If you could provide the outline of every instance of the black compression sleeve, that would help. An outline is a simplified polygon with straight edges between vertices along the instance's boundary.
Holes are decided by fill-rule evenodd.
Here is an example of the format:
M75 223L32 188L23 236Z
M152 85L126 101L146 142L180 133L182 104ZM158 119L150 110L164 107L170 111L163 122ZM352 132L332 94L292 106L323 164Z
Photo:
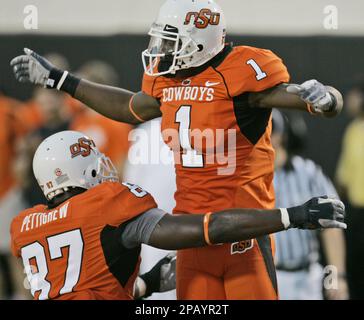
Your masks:
M61 87L60 90L65 92L71 95L73 97L79 84L81 79L77 77L72 74L68 73L68 74ZM56 68L53 68L50 72L49 79L53 79L55 84L55 85L51 87L56 87L59 82L61 79L64 73L65 72L61 70Z

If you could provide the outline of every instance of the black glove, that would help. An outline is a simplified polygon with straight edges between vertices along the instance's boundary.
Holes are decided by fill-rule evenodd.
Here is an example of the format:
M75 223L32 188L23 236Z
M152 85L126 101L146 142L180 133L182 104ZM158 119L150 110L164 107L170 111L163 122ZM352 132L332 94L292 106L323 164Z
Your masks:
M146 291L143 298L150 296L153 292L164 292L175 289L176 286L175 271L176 256L175 253L171 253L162 259L148 272L144 274L139 276L139 277L143 279L146 285Z
M25 55L21 55L14 58L10 63L16 78L20 82L29 82L35 84L37 84L49 89L55 88L69 93L73 96L79 83L80 79L77 78L65 71L56 68L53 64L43 57L28 48L24 48Z
M347 225L344 223L345 213L345 207L341 200L329 198L326 196L321 197L316 197L311 199L301 206L293 207L287 209L290 224L289 227L304 229L336 228L346 229Z

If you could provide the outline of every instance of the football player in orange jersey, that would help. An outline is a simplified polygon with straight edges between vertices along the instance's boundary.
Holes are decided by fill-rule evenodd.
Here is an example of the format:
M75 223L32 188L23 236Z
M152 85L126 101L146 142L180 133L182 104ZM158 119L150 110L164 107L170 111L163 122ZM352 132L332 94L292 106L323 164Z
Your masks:
M301 110L330 117L339 113L344 105L340 92L315 80L309 80L300 85L289 84L289 74L281 59L268 50L245 46L233 47L225 43L226 30L224 14L219 6L212 0L166 0L150 30L151 41L149 47L142 53L145 70L142 91L135 93L123 89L101 85L78 78L66 71L60 70L30 49L25 49L25 54L14 58L11 62L16 78L21 82L28 82L64 91L100 113L115 120L135 124L162 116L162 131L165 140L174 151L177 179L176 206L173 213L186 212L196 214L236 207L269 209L274 207L273 174L274 152L270 142L272 108L287 108ZM244 243L236 243L182 251L177 254L177 296L182 299L276 299L278 294L273 271L267 273L267 266L272 257L271 239L266 236L264 245L253 239ZM209 145L205 140L214 141Z
M91 139L76 131L64 131L50 136L41 143L33 158L33 172L47 200L47 205L39 205L25 210L15 217L11 226L11 247L14 255L22 258L24 266L31 288L31 292L35 299L131 299L140 261L139 255L142 243L165 249L179 249L204 246L209 244L236 241L258 237L258 242L264 243L264 235L292 227L309 228L346 228L344 221L345 207L339 200L324 198L314 198L303 205L294 208L270 210L232 209L215 213L170 215L158 209L152 196L138 186L127 183L119 183L117 173L110 159L100 152Z

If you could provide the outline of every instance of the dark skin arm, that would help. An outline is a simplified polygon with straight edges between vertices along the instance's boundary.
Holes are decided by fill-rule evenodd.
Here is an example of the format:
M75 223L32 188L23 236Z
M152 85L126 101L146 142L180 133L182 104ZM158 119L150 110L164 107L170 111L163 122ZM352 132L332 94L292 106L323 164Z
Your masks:
M260 236L278 232L292 227L306 229L335 228L346 228L344 221L345 211L344 204L339 200L326 197L316 197L311 199L302 205L285 209L260 210L258 209L230 209L217 212L210 215L210 220L208 226L208 235L211 244L228 243L256 238ZM201 247L207 244L204 233L204 219L206 215L184 214L179 215L166 215L162 218L154 229L147 244L158 248L170 250L176 250L195 247Z
M214 213L210 216L209 229L209 237L212 244L235 242L250 239L284 230L284 227L281 221L281 215L279 210L232 209ZM154 247L169 250L176 250L195 247L201 247L206 245L204 234L204 225L203 223L204 215L180 214L182 215L165 215L157 225L151 236L148 244Z
M265 108L269 108L271 109L276 108L281 109L307 111L307 104L297 95L290 93L286 91L288 84L281 84L275 87L259 92L249 93L248 102L250 107ZM327 117L333 117L340 113L342 108L343 100L341 93L336 89L330 86L326 86L330 93L334 96L336 100L338 105L342 106L334 109L332 112L326 112L323 114Z
M81 80L75 93L74 97L88 106L97 112L111 119L121 122L132 124L138 124L142 122L133 115L129 108L130 99L134 96L132 103L133 110L139 117L145 121L153 119L161 116L160 105L158 100L142 92L134 94L133 92L123 89L99 84L85 80Z
M249 102L250 107L267 108L294 109L296 110L307 111L307 106L305 102L298 96L293 94L289 94L286 90L288 84L282 84L260 92L249 93L248 103Z

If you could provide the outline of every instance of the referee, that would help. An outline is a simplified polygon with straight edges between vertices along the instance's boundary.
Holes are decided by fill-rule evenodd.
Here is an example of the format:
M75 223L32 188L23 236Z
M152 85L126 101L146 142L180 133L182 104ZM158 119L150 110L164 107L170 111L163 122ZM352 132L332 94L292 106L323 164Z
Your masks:
M306 129L305 124L302 118L292 117L289 122L279 111L273 110L273 125L272 142L276 152L274 187L275 185L276 207L289 207L304 202L314 196L326 195L338 197L335 189L332 183L323 173L320 167L311 160L305 159L298 155L303 146L304 137ZM320 246L317 232L309 230L292 229L276 234L276 264L280 298L284 300L318 300L323 299L322 287L324 274L324 268L319 264L320 252ZM337 285L327 288L326 294L328 299L347 299L347 291L345 278L344 251L345 253L343 235L341 230L330 230L329 234L325 231L321 234L324 251L328 264L336 267L337 273L333 274Z

